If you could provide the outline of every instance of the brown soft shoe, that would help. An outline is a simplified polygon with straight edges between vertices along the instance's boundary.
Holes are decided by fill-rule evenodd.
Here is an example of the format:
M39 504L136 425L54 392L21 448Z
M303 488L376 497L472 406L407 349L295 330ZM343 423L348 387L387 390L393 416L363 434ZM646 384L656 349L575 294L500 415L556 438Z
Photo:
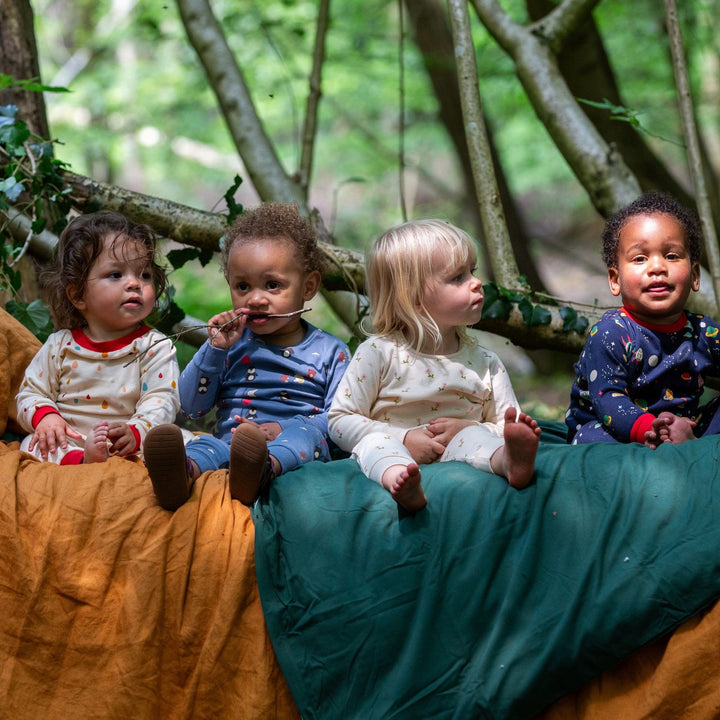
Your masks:
M191 484L188 476L187 463L182 433L178 426L167 424L154 427L147 433L144 443L144 459L156 496L161 507L172 512L186 502L190 495L190 488Z
M254 425L247 423L242 423L236 429L231 440L229 471L229 483L231 497L249 506L257 499L262 489L271 482L273 475L265 437L261 430Z

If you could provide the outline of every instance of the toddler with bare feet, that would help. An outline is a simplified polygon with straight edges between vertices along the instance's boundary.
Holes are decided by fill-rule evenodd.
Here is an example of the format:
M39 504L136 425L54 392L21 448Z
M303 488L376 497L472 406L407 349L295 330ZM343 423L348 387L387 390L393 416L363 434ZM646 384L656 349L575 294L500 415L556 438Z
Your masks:
M111 453L124 457L141 454L143 440L150 427L174 421L180 405L177 387L179 372L173 343L161 342L166 336L144 324L165 288L165 272L156 262L156 238L150 226L132 223L118 213L100 212L74 218L59 237L57 265L43 276L47 301L58 331L52 333L28 366L17 396L18 421L30 434L23 441L20 448L41 460L67 465L106 461Z
M516 489L526 488L533 480L535 458L541 432L536 421L520 411L508 374L496 354L481 347L465 328L480 321L484 298L481 281L475 277L476 247L471 238L459 228L440 220L420 220L401 225L380 236L368 256L366 273L374 333L359 346L337 391L329 413L330 438L341 448L352 452L365 474L386 488L398 504L411 513L421 510L427 503L422 484L420 465L440 461L456 460L504 477Z

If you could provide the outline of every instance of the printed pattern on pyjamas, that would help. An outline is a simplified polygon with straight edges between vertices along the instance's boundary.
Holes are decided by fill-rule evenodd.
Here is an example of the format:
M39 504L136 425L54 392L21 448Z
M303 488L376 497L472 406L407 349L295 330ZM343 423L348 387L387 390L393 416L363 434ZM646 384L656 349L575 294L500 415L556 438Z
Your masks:
M128 422L138 441L138 455L147 431L154 426L174 422L180 407L178 391L179 371L174 344L163 334L144 325L136 331L115 341L94 342L80 328L58 331L50 335L28 366L17 397L18 421L31 434L40 419L51 412L59 413L67 423L85 437L95 424L101 420ZM49 455L49 461L60 462L69 452L81 450L85 443L68 437L68 448ZM21 448L27 451L32 435L23 440ZM35 448L33 454L40 459L39 449Z
M599 441L642 442L652 420L664 411L697 420L696 435L718 432L715 418L716 400L700 409L700 402L706 375L715 372L720 362L720 337L717 323L709 317L687 312L674 325L652 326L638 322L624 307L606 312L598 323L592 327L576 366L576 378L572 386L570 404L566 416L569 443L583 443Z
M472 341L462 344L458 352L447 356L416 353L404 343L373 335L358 347L335 397L329 413L330 438L340 447L353 453L366 475L378 481L384 469L398 462L405 464L411 461L402 441L409 430L426 426L432 419L444 417L465 419L477 423L459 433L448 446L441 460L462 460L482 469L489 470L489 458L496 449L503 445L504 413L509 406L520 409L507 372L497 355Z
M346 345L336 337L304 321L306 335L299 344L286 347L274 346L246 328L241 339L228 350L216 348L205 342L182 372L179 385L182 411L189 418L201 418L215 408L214 438L229 447L237 415L260 424L274 422L280 424L281 432L276 439L268 443L268 451L279 461L284 473L314 459L329 460L331 455L327 440L327 413L335 391L345 371L350 354ZM201 436L186 446L187 456L196 462L202 471L227 466L227 458L224 449L210 438L204 440Z

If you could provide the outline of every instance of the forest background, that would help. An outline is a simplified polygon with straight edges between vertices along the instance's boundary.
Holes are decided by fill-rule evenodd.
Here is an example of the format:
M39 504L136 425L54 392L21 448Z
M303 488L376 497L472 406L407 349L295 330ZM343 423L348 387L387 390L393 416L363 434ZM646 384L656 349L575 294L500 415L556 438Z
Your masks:
M45 195L68 201L49 210L42 224L16 169L26 158L3 157L4 180L0 181L0 222L5 246L4 285L14 309L35 299L38 291L26 258L46 262L59 215L104 205L151 223L166 239L175 304L191 317L204 320L229 306L229 295L214 251L226 216L265 200L296 201L315 219L324 240L336 247L345 270L326 284L362 291L361 255L377 235L405 218L442 217L468 230L482 245L479 276L498 282L488 286L487 316L483 340L507 362L523 408L543 417L563 417L572 370L588 321L612 304L598 247L604 216L650 187L668 190L687 203L707 202L712 243L720 206L720 42L716 30L719 12L715 0L682 0L677 7L652 0L526 0L443 2L436 0L268 0L264 2L187 0L159 3L134 0L4 0L0 11L0 106L19 108L17 116L6 110L0 130L23 120L39 138L51 139L62 182ZM332 292L314 302L310 320L348 340L357 334L357 303L353 294ZM699 189L692 175L692 141L684 124L668 11L678 22L703 181ZM712 277L704 274L700 310L716 312ZM182 363L195 348L179 344ZM204 223L212 230L210 240L196 229ZM149 198L162 200L148 216ZM30 232L17 212L35 222ZM12 280L22 267L22 283Z

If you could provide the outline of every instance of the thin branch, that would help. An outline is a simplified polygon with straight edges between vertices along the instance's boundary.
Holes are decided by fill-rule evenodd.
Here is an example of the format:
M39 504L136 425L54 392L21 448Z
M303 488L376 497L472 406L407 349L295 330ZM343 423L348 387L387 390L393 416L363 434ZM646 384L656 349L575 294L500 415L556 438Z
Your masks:
M501 202L482 110L474 48L470 27L470 19L466 0L448 0L452 33L454 42L462 110L465 126L469 153L483 228L488 246L493 273L497 282L506 286L514 284L517 280L519 273L512 248Z
M405 37L403 0L397 0L399 16L398 61L398 82L399 104L398 111L399 115L398 122L398 157L399 191L401 214L403 221L407 223L408 217L405 190L405 70L404 63L405 47L404 43Z
M602 0L563 0L562 3L540 20L533 24L530 28L532 32L545 38L556 56L561 50L566 40L582 23Z
M697 206L702 226L709 266L715 297L716 308L720 309L720 254L709 199L702 167L702 161L696 124L689 84L682 37L678 21L675 0L665 0L666 21L669 35L671 52L684 135L688 151L688 162Z
M272 200L276 202L295 203L307 214L307 207L298 185L291 180L283 168L258 116L242 71L229 47L225 36L207 0L177 0L177 4L187 35L205 70L209 83L217 98L232 138L258 193L263 200Z
M249 319L263 318L264 319L287 318L293 317L309 311L313 308L305 308L285 313L267 313L253 312L249 313L239 312L229 320L219 325L211 324L188 325L181 330L171 334L167 334L162 338L154 342L142 351L138 353L122 367L127 367L142 357L157 345L166 341L172 341L180 337L192 332L203 329L216 329L216 331L209 339L211 346L213 340L224 328L233 323L239 318L245 316Z
M325 42L329 26L329 14L330 0L320 0L317 17L312 69L309 82L309 91L302 135L302 146L299 170L300 184L303 194L307 199L312 170L314 155L314 146L317 129L317 122L319 102L322 95L322 71L325 59Z

